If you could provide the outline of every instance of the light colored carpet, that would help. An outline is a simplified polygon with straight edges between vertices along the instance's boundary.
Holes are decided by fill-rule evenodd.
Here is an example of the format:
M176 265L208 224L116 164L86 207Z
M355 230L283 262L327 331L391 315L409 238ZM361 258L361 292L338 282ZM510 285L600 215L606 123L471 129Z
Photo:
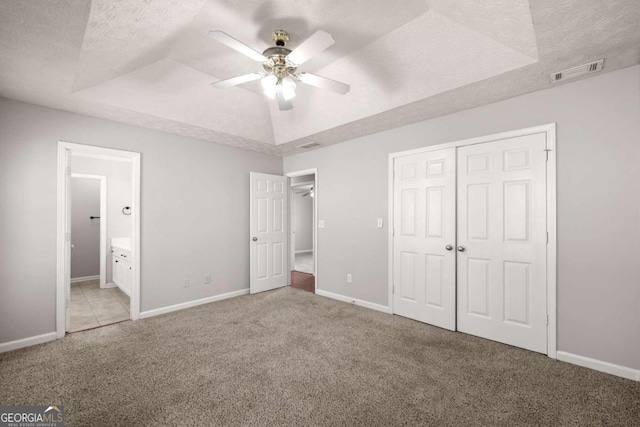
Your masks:
M314 260L312 251L311 252L303 253L295 254L295 262L294 269L297 271L306 273L310 274L314 274Z
M459 333L450 332L396 316L381 313L290 288L218 302L136 322L125 322L68 336L61 340L0 355L0 400L2 404L63 404L69 426L94 426L333 425L338 426L451 425L483 425L506 426L529 425L636 425L640 419L640 383L630 381L554 360L538 354Z

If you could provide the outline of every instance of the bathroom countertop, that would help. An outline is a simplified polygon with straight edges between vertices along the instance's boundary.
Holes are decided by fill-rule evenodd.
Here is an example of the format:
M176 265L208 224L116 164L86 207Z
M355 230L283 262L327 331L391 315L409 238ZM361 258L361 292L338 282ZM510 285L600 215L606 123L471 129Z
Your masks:
M130 251L131 249L131 238L127 237L123 238L112 238L111 241L111 246Z

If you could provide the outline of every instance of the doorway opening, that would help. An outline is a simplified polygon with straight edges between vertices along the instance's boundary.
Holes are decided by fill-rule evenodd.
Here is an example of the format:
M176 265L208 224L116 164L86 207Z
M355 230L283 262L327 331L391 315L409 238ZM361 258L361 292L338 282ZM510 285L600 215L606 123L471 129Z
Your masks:
M316 275L317 269L316 220L317 194L317 169L312 169L286 174L289 178L290 192L290 246L290 283L292 287L315 293L317 285Z
M63 142L58 142L58 222L57 245L58 249L56 323L57 337L62 338L65 334L96 328L128 320L138 320L140 308L139 300L140 292L139 267L140 239L140 154L124 151Z

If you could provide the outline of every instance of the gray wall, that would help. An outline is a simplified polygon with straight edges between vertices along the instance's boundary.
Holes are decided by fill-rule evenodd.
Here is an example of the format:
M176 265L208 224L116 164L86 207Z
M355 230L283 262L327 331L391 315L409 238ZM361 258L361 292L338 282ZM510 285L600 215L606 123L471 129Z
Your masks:
M313 250L313 199L309 196L302 197L307 191L302 192L296 192L294 198L294 213L295 217L293 222L295 234L295 251L309 251Z
M75 114L0 98L0 283L0 343L55 331L56 257L56 153L58 140L142 152L141 169L141 298L143 311L246 288L249 284L249 171L277 174L282 173L282 160L276 157ZM203 285L203 275L212 274L212 285ZM181 281L190 276L191 285L183 289Z
M100 181L96 179L82 178L71 178L71 231L73 248L71 252L70 273L72 278L77 278L91 276L96 276L100 274L100 219L90 219L90 216L100 216Z
M112 283L112 268L110 246L112 238L132 237L132 215L123 215L122 210L124 206L131 206L133 202L131 162L127 161L108 160L76 156L72 156L71 161L72 172L106 176L107 185L107 240L105 244L107 248L106 253L106 283Z
M389 153L554 122L557 122L558 256L558 349L569 352L633 368L640 368L640 168L640 66L622 70L458 113L368 136L284 159L285 172L318 167L318 219L325 219L325 229L318 229L318 285L321 289L387 306L387 259L388 157ZM385 229L376 229L376 217L385 218ZM353 284L346 284L346 273L353 273Z
M311 182L313 181L315 176L312 174L308 174L310 175L305 175L293 177L291 179L291 184L296 184L300 183Z

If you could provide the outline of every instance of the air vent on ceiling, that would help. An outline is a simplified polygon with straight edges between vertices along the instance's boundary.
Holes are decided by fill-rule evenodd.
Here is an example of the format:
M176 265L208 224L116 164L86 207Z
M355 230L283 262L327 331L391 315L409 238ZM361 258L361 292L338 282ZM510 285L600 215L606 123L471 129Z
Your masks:
M299 146L299 148L307 149L316 147L322 145L319 143L315 142L311 142Z
M565 70L552 74L551 77L552 83L553 83L579 77L588 74L600 71L603 69L604 58L596 61L585 64Z

